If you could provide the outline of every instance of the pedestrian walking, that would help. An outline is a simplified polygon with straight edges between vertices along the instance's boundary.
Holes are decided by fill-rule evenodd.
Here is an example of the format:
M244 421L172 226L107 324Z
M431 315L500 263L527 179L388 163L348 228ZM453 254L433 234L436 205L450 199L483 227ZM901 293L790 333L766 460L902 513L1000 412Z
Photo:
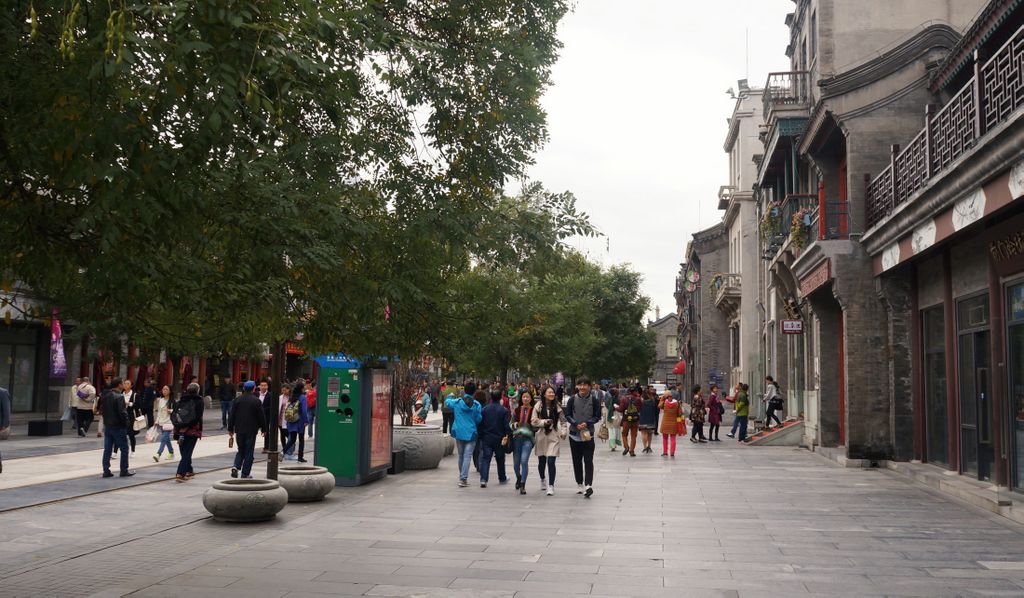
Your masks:
M655 395L653 388L649 387L645 391L644 396L639 409L639 427L643 444L643 448L642 452L647 454L654 453L651 446L653 432L657 428L659 411L658 406L658 400Z
M724 412L724 406L719 397L719 387L715 384L711 384L709 388L709 396L707 400L707 420L709 425L708 432L708 440L714 442L720 442L719 431L720 433L720 426Z
M250 388L243 391L242 395L233 401L228 420L228 430L230 437L235 439L236 454L231 472L231 477L238 477L240 471L242 479L250 479L253 462L256 439L258 433L267 434L267 421L261 404Z
M479 441L482 445L480 472L480 488L486 488L489 478L489 473L492 456L495 460L499 483L503 485L508 482L505 464L505 448L511 441L510 412L503 406L501 393L491 393L490 403L482 409L482 416L479 428Z
M749 386L744 383L738 385L735 400L735 417L739 432L739 436L738 440L742 442L746 441L747 435L749 408L750 404L749 399ZM735 435L731 433L727 436L732 437Z
M535 430L535 447L538 458L538 465L541 488L549 496L554 495L554 490L556 474L556 460L559 455L561 440L568 434L567 423L563 408L555 390L550 386L544 386L541 391L541 404L533 410L531 422Z
M281 460L284 460L284 450L288 443L288 430L287 423L284 416L285 409L291 399L292 393L292 385L286 379L282 384L281 389L281 393L278 398L276 413L276 429L279 436L279 443Z
M690 404L690 419L692 430L690 440L693 442L706 443L703 428L705 417L706 406L701 386L697 385L693 387L693 392Z
M784 426L776 413L782 410L784 405L781 391L777 382L770 376L766 376L766 391L761 401L766 405L765 429L771 429L771 419L776 422L778 428Z
M314 381L310 383L309 388L306 393L306 400L309 417L308 430L308 438L314 438L314 427L318 411L317 402L317 382Z
M129 417L127 429L127 435L131 454L135 453L137 441L138 430L135 429L135 419L141 415L141 411L138 407L137 395L133 390L131 381L125 378L122 382L122 395ZM113 452L117 452L117 446Z
M608 441L609 447L612 452L616 451L618 447L623 446L622 437L622 414L618 407L619 395L618 389L613 388L606 392L604 413L605 417L605 424L608 430Z
M96 389L90 382L89 377L82 377L81 382L74 391L77 398L76 411L76 422L78 435L82 438L86 436L93 421L95 416L97 393Z
M512 430L513 460L514 470L516 477L516 488L522 496L526 494L525 486L530 463L530 457L534 444L535 430L532 423L533 406L532 395L528 390L522 390L518 397L518 405L513 413L511 424Z
M666 392L661 398L659 402L659 408L662 412L661 431L663 447L663 452L662 457L669 457L674 458L676 450L680 419L683 414L682 403L670 392Z
M643 402L641 396L639 387L638 386L623 394L625 395L620 399L618 406L622 414L622 425L623 447L622 456L628 454L632 457L635 457L635 449L639 428L640 410Z
M100 406L105 424L104 439L104 447L102 455L103 478L113 477L110 467L111 454L116 445L120 452L120 477L128 477L135 474L128 469L129 464L128 445L128 429L131 425L132 420L125 404L123 392L123 381L119 378L112 380L111 387L101 398Z
M139 396L138 401L140 413L146 417L147 428L152 427L155 423L155 415L154 411L156 403L156 400L159 395L155 380L150 376L146 381L145 386L137 393Z
M186 392L176 403L171 415L172 425L174 426L173 435L174 440L179 442L179 446L181 457L175 478L179 482L189 481L195 476L192 459L197 442L202 438L204 402L200 394L200 388L198 383L192 383L187 386Z
M269 441L271 434L278 434L276 424L280 407L279 400L275 400L271 395L269 391L269 383L264 380L259 383L256 396L262 405L267 426L266 434L264 434L264 445L262 451L265 454L269 448ZM254 381L248 380L242 384L243 392L247 389L251 392L256 386ZM281 387L283 392L285 387Z
M225 375L218 389L218 395L221 413L222 425L220 429L223 430L227 428L228 424L228 416L232 408L233 402L236 397L236 388L231 382L231 378Z
M9 391L5 387L0 387L0 439L5 439L9 436L10 432L12 405L12 399ZM0 473L2 473L2 455L0 455Z
M283 417L288 436L284 452L285 459L296 460L300 463L306 463L304 452L305 427L308 423L308 408L306 398L304 382L298 381L293 388L283 411ZM298 446L298 453L296 458L296 442Z
M454 418L454 410L448 405L448 401L456 398L454 393L449 393L446 397L444 404L441 405L442 421L442 434L449 434L454 437L454 433L451 429Z
M728 393L722 397L722 401L727 402L733 405L734 415L735 413L737 400L741 387L742 383L737 382L733 389L731 397ZM733 439L736 435L739 424L739 420L738 417L734 417L730 431L726 436Z
M445 402L445 406L452 410L453 418L451 429L451 436L455 438L458 450L459 464L459 487L468 487L469 468L478 436L477 427L482 418L482 409L479 402L475 400L473 395L476 391L476 385L469 381L465 386L463 397L458 399L450 395Z
M575 479L578 486L578 493L589 499L593 494L594 467L593 460L596 446L595 439L596 432L595 427L601 420L602 402L593 391L590 379L584 376L579 379L577 386L577 393L570 398L565 414L566 419L570 427L569 442L573 463Z
M161 390L160 396L156 399L154 409L154 425L159 428L160 439L158 449L153 458L158 463L166 447L168 454L166 460L174 460L174 454L173 446L171 439L173 428L171 421L171 414L174 404L169 386L165 385Z

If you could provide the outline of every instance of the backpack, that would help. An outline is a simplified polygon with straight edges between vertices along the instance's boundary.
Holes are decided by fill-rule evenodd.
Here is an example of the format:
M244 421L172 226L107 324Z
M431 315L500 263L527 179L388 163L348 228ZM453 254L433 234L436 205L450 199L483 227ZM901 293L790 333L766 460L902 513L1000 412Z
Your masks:
M195 402L192 400L179 400L175 405L170 417L173 425L178 429L191 427L197 421L197 415L195 407Z
M288 423L294 423L299 421L300 417L300 406L299 401L292 401L287 404L284 411L284 420Z
M638 421L639 417L639 411L631 397L628 401L627 406L624 413L626 422L632 423Z

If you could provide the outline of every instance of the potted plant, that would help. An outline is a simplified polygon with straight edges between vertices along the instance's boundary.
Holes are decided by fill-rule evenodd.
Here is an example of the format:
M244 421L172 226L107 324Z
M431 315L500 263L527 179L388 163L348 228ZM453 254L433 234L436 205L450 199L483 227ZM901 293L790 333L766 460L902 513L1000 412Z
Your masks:
M759 227L759 231L763 240L767 240L777 234L781 221L781 211L777 202L773 202L769 207L761 221Z
M793 214L790 229L790 243L792 247L798 250L805 247L809 238L809 217L810 211L806 208L801 208Z
M229 522L253 522L266 521L275 517L278 512L282 510L288 501L288 494L276 480L251 479L228 479L216 482L203 493L203 505L213 516L215 520Z
M402 361L397 368L395 395L395 406L401 418L401 425L393 426L393 450L405 452L404 465L406 469L430 469L437 468L446 453L446 438L443 434L440 426L423 424L413 424L413 412L419 383L426 379L426 372L410 367L408 363Z

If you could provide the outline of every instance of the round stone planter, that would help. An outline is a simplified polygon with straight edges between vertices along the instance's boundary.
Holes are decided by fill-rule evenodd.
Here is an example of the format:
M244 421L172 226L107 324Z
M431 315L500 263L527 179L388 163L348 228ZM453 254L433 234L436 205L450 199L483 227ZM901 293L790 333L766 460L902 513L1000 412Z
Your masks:
M309 502L323 500L335 487L335 477L326 468L313 465L289 465L280 467L278 471L278 482L286 490L289 502Z
M203 505L213 516L215 520L229 522L257 522L272 519L288 503L288 494L277 481L262 479L229 479L216 482L203 495Z
M445 436L445 442L444 457L453 455L456 447L455 439L450 436Z
M415 426L393 426L393 443L394 449L405 449L405 469L432 469L438 467L446 449L446 442L439 426L427 425L419 425Z

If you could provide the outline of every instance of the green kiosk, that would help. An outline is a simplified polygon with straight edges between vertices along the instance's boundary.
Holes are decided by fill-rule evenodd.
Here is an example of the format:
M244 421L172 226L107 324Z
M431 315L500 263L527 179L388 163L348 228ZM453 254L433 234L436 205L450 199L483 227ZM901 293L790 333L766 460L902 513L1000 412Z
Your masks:
M392 374L384 362L368 363L340 354L334 354L314 358L319 366L314 463L327 468L334 476L338 486L357 486L385 476L392 462L392 408L391 404Z

